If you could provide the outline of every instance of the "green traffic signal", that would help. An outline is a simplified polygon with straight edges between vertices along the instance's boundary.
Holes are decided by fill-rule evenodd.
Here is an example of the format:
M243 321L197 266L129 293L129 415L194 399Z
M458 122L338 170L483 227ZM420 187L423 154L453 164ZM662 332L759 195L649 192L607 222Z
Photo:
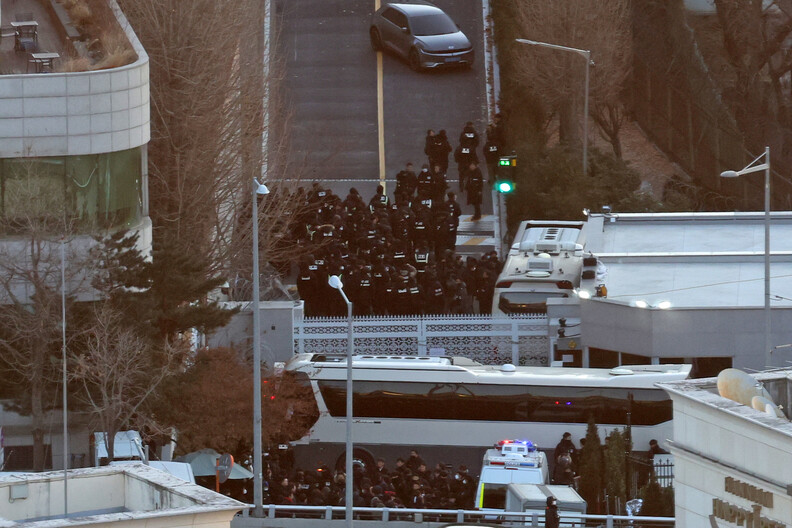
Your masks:
M512 182L508 181L498 181L496 185L496 190L500 193L509 193L514 190L514 186Z

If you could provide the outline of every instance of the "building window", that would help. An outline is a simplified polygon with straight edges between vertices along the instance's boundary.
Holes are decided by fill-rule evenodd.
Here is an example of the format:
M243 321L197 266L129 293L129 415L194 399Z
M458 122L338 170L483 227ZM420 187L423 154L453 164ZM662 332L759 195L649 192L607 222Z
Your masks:
M5 446L5 462L4 471L32 471L34 468L33 460L34 456L34 445L25 445L23 446ZM52 453L50 444L44 444L44 470L52 469Z
M79 156L3 159L0 163L0 211L2 218L0 234L22 234L34 228L62 232L65 220L73 233L89 233L102 229L134 226L142 217L143 203L142 165L140 148L117 152Z

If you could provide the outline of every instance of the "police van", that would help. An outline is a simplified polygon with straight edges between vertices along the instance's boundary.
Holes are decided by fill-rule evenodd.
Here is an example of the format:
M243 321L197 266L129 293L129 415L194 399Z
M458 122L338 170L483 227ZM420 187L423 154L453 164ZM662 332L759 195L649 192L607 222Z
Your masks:
M585 243L590 223L575 221L522 221L506 259L503 269L496 282L491 314L547 313L547 298L564 298L576 295L587 296L606 296L607 291L604 283L606 272L604 265L593 255L585 250Z
M548 484L549 474L546 455L537 449L530 440L503 440L485 452L475 500L476 508L484 510L505 510L507 489L511 484Z

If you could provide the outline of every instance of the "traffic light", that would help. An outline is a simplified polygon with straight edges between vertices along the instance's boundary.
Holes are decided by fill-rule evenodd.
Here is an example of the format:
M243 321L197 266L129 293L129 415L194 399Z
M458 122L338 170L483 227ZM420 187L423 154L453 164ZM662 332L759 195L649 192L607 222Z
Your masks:
M517 163L517 158L514 154L509 156L501 156L499 159L497 169L497 177L495 185L496 191L500 193L510 193L514 191L514 173Z

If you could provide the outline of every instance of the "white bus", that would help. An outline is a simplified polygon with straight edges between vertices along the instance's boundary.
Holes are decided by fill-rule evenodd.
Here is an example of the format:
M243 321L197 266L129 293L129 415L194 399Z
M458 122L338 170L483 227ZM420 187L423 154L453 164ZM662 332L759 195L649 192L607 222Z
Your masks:
M582 288L593 297L604 279L604 268L594 256L585 252L586 230L588 223L569 221L522 221L505 261L503 269L496 282L492 308L492 314L545 313L547 298L573 296Z
M459 357L388 356L360 355L353 358L354 404L353 439L356 459L368 465L381 456L392 465L397 457L406 457L413 448L429 463L450 462L480 469L483 450L506 438L530 438L540 449L551 450L568 430L576 440L584 437L589 417L593 417L602 438L610 431L630 424L634 445L640 450L653 438L664 440L672 437L672 402L664 391L655 387L655 383L680 380L689 377L691 365L643 365L604 369L589 368L490 366ZM346 418L346 357L342 355L321 355L301 354L293 357L284 368L311 384L319 413L318 418L304 437L292 443L297 464L306 469L314 464L343 467Z

